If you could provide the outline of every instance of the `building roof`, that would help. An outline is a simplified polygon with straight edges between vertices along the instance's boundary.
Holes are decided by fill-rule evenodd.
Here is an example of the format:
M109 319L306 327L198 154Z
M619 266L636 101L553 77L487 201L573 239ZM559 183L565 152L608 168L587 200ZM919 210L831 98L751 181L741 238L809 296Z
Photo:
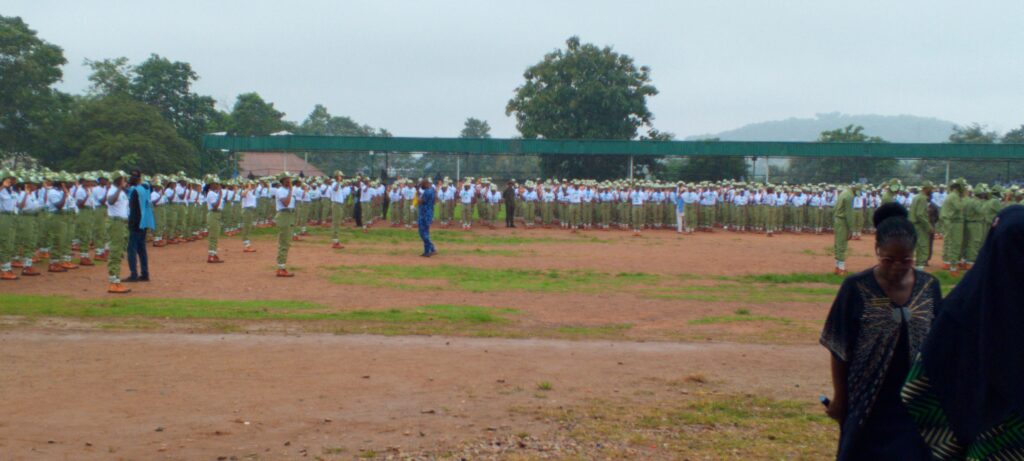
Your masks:
M304 161L300 156L291 153L277 152L239 152L240 156L238 171L241 176L248 176L250 172L256 176L264 176L273 175L285 171L296 173L302 172L307 176L325 176L323 172L314 166Z

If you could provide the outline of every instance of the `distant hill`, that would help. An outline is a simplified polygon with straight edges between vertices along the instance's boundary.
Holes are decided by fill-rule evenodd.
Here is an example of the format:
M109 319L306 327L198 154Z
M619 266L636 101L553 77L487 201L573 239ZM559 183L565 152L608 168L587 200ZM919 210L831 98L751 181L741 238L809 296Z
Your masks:
M880 137L891 142L946 142L955 123L935 118L906 115L887 116L883 115L851 115L835 112L833 113L816 114L814 118L793 118L749 124L739 128L719 133L686 137L687 140L703 139L716 137L724 141L815 141L821 132L844 127L848 125L862 125L867 135Z

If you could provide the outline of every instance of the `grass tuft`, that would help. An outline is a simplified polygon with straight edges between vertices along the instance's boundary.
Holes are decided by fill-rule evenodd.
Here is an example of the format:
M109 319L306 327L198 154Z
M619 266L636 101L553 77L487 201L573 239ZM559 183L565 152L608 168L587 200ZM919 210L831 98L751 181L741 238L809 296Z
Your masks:
M424 266L412 265L377 265L373 266L343 266L327 268L335 272L329 279L337 284L360 285L416 290L437 290L451 288L473 292L514 291L547 292L566 292L585 288L606 289L657 280L658 276L651 274L633 274L624 278L587 270L540 270L505 268L487 268L450 265Z

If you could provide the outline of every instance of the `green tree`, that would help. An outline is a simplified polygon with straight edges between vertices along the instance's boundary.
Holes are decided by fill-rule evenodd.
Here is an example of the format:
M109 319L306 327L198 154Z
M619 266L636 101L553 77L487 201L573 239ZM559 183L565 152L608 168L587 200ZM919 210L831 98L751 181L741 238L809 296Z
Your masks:
M664 178L676 181L680 180L689 182L696 181L716 181L726 179L739 179L747 176L748 170L745 157L694 156L683 158L674 158L665 162L665 171ZM701 140L704 142L720 142L718 138Z
M137 168L152 173L169 173L180 170L198 174L197 158L191 145L179 136L172 125L165 120L155 108L122 95L113 95L83 100L76 108L63 133L63 157L50 160L49 166L73 171L123 169Z
M491 138L490 131L490 126L487 121L469 117L466 120L463 128L460 133L459 137L467 139L487 139Z
M898 175L901 168L898 160L894 159L832 158L809 158L793 158L787 175L788 181L799 182L851 182L863 179L873 183ZM817 141L828 143L882 143L887 142L878 136L869 136L863 132L864 128L858 125L849 125L843 128L822 132Z
M373 136L390 137L391 133L385 129L376 129L371 126L358 123L350 117L332 115L326 107L320 104L316 104L313 110L302 123L294 127L295 134L323 136ZM361 172L369 175L377 175L381 166L379 160L387 161L387 155L375 155L371 157L365 152L311 152L306 155L310 163L316 166L327 173L331 173L335 170L341 170L350 176L357 172Z
M210 127L216 123L218 117L214 98L194 93L191 89L191 84L198 80L198 76L192 69L190 64L178 61L173 62L153 53L147 60L135 67L131 87L131 94L137 99L158 109L162 116L174 126L179 135L194 145L198 151L201 147L202 135L208 132Z
M289 128L289 124L283 120L285 114L275 109L273 103L266 102L255 92L240 94L237 98L230 115L229 134L239 136L263 136Z
M134 69L130 64L128 58L124 57L96 61L86 59L83 64L93 70L88 79L91 83L88 93L95 96L114 95L132 95L132 81L134 74Z
M965 126L955 126L952 133L949 137L949 142L956 144L988 144L995 143L999 138L999 134L994 131L987 131L987 126L975 123Z
M68 98L51 87L62 78L61 66L67 62L61 48L43 40L19 17L0 16L0 155L21 154L37 155L42 154Z
M1024 144L1024 125L1022 125L1015 129L1008 131L1002 138L1001 142L1005 144Z
M547 54L542 61L528 68L523 74L525 82L515 89L515 94L506 107L506 114L515 116L517 129L524 138L571 139L636 139L641 128L652 130L653 115L647 107L647 99L657 94L657 89L651 84L650 69L645 66L637 67L630 56L613 51L610 47L600 48L592 44L584 44L574 35L566 41L566 49L560 49ZM625 176L628 160L623 156L549 156L542 159L542 168L545 175L587 177L604 179ZM657 158L638 158L638 166L657 163Z
M950 178L962 177L973 183L984 182L1003 182L1024 179L1024 162L1018 161L967 160L948 161ZM999 134L995 131L990 131L986 125L975 123L964 126L955 126L949 137L949 142L956 144L992 144L1000 140ZM913 170L923 178L940 182L945 180L947 161L918 161ZM1022 134L1022 127L1006 134L1003 138L1003 142L1012 141Z
M475 154L449 154L438 153L436 154L426 154L434 170L451 177L456 177L456 172L460 176L494 176L499 170L497 156L490 156ZM465 139L491 139L489 122L468 116L458 137ZM461 159L454 156L459 155Z

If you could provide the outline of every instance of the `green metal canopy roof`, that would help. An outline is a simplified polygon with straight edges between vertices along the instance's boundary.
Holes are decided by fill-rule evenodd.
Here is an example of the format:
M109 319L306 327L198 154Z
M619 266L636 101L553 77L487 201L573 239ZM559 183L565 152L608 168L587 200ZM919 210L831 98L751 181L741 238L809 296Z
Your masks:
M837 157L862 158L945 159L998 160L1024 160L1024 144L876 143L759 142L715 141L647 141L591 140L503 139L317 136L292 135L244 137L220 135L204 135L203 148L250 152L267 151L279 152L346 151L365 151L405 153L434 152L439 153L551 155L620 155L643 156L747 156L770 157Z

